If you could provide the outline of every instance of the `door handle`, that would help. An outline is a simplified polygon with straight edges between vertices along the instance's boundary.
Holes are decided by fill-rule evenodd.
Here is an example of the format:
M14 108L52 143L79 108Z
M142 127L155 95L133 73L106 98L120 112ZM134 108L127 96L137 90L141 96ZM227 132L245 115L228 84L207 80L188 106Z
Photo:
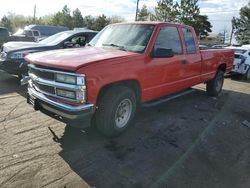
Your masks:
M181 64L187 64L187 61L185 60L180 61L183 63Z

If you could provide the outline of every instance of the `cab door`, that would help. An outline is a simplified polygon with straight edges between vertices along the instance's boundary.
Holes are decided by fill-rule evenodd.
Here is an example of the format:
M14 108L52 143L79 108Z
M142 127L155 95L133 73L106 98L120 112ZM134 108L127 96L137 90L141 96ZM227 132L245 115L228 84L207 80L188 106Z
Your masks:
M198 45L194 37L195 35L195 33L188 27L182 27L181 30L183 38L184 48L185 57L183 59L183 66L184 72L182 80L183 84L185 87L189 87L194 85L200 83L201 67L201 56Z
M185 66L183 65L183 61L185 58L185 56L181 40L180 33L177 27L171 25L161 26L160 30L157 37L152 50L153 55L157 50L168 51L172 51L172 56L164 57L156 57L152 56L150 63L148 63L147 70L144 72L147 72L148 86L145 92L146 96L144 98L151 99L167 95L181 90L183 87L182 81L185 74ZM156 83L153 86L152 83Z

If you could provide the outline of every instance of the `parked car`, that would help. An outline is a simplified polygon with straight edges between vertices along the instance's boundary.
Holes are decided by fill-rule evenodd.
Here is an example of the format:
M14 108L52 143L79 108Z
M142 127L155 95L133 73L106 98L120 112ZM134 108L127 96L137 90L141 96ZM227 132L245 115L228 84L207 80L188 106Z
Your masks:
M193 28L185 25L161 22L137 22L133 23L116 24L107 26L93 38L88 47L77 49L58 50L27 55L26 60L29 64L29 76L22 80L23 84L28 82L28 89L27 102L33 105L35 110L40 110L51 116L55 115L71 126L80 127L84 127L89 126L91 121L104 135L111 136L116 136L125 131L131 122L135 114L138 103L150 104L150 101L159 100L168 95L175 96L180 96L180 92L197 84L206 83L207 93L211 96L218 96L222 89L224 78L224 74L232 70L234 55L233 50L229 49L204 50L200 51L197 38Z
M24 28L27 30L35 30L39 31L40 35L40 40L44 39L48 37L57 33L69 30L68 27L62 26L58 26L42 25L29 25Z
M212 48L217 49L225 48L229 46L225 44L219 44L217 45L213 45Z
M38 25L28 25L30 26L26 26L24 29L20 29L15 33L9 37L9 41L21 41L32 42L36 42L44 39L50 36L60 32L67 31L68 29L67 27L61 26L56 26Z
M9 33L8 29L4 27L0 27L0 49L4 43L8 41L9 37Z
M199 46L200 50L206 50L212 48L210 47L209 46L200 44Z
M227 47L233 49L235 54L234 57L235 57L233 67L232 74L237 74L244 75L244 77L248 80L250 80L250 45L249 47L245 46L246 47L242 46L244 47Z
M41 37L41 35L39 31L37 30L27 30L19 29L17 32L10 36L8 41L19 41L34 42L39 41L39 40Z
M250 49L250 44L246 44L241 46L235 46L237 47L241 47L245 48Z
M27 64L24 59L27 54L32 53L57 49L65 48L80 47L85 46L85 44L89 42L98 32L90 31L85 32L79 31L66 31L64 32L58 33L47 38L39 42L9 42L4 44L0 56L0 64L1 64L0 68L9 73L15 75L22 77L23 74L27 74Z

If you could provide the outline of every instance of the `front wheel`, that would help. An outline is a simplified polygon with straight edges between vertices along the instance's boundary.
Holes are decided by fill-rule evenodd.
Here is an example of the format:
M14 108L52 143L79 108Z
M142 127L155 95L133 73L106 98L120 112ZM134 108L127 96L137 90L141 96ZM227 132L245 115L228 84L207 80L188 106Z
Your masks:
M122 86L117 86L113 88L111 88L103 94L105 95L103 95L98 103L98 108L96 112L96 126L100 132L107 136L112 137L117 136L126 130L134 116L136 109L136 98L134 93L130 88Z
M207 92L209 96L211 96L215 97L219 95L222 89L224 81L224 72L222 70L218 70L218 72L216 74L215 78L207 82L206 87Z

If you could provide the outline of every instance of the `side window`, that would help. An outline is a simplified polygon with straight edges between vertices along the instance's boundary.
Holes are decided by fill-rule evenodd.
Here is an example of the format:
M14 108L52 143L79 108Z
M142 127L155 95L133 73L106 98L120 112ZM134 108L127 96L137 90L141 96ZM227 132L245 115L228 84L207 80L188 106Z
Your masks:
M86 37L84 36L75 36L77 37L73 37L71 40L71 42L75 44L80 46L84 46L86 43Z
M164 26L166 27L162 27L159 33L154 46L154 50L156 50L158 48L172 49L174 54L182 54L182 47L180 38L179 33L176 27L168 26Z
M34 36L39 36L39 32L37 31L33 31Z
M24 34L28 37L32 37L33 35L32 36L32 31L28 30L27 30L23 32L25 33Z
M195 54L196 52L196 47L194 37L191 30L187 28L182 28L182 30L186 46L187 50L187 53L190 54Z

